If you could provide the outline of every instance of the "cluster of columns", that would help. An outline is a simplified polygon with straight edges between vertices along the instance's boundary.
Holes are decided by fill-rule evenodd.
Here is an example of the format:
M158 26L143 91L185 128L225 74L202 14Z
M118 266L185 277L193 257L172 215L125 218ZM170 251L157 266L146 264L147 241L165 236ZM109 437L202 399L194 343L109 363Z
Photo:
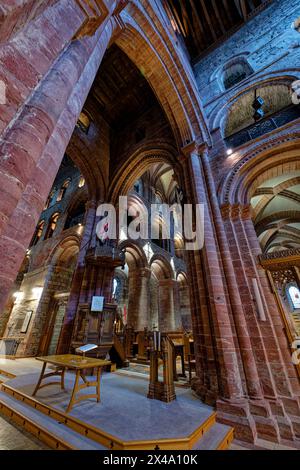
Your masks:
M154 326L162 332L173 332L182 329L180 306L179 289L179 283L172 279L162 279L156 280L155 284L157 288L154 292L151 283L151 268L144 267L135 269L133 272L129 271L129 282L128 291L129 295L128 302L128 315L127 326L136 331L142 331L146 328L151 330Z
M261 251L251 218L251 213L248 206L229 205L220 209L216 190L209 163L209 156L206 148L187 147L182 161L184 169L186 187L190 188L193 182L188 198L195 203L204 204L205 215L204 230L205 239L203 251L190 255L190 267L193 279L192 294L192 314L195 336L197 360L197 378L194 386L205 401L216 401L219 419L226 423L234 424L238 436L250 441L258 437L276 440L282 438L292 440L300 435L297 417L299 413L299 381L291 359L281 317L265 272L258 263L258 255Z

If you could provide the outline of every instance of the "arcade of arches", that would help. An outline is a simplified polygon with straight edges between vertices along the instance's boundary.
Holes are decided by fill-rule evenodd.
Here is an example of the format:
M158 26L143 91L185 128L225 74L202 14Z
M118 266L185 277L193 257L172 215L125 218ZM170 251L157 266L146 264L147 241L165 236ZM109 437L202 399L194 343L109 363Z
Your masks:
M258 438L300 446L300 365L292 362L300 339L300 112L292 84L300 79L300 35L292 26L299 4L296 0L241 2L245 8L237 8L238 2L200 2L209 5L205 15L187 10L184 17L176 2L133 0L46 0L34 8L28 0L7 2L0 12L0 80L5 83L5 100L0 105L0 177L2 193L0 203L0 354L19 358L72 352L85 343L97 343L99 358L109 355L118 368L138 363L147 364L147 334L156 329L183 343L185 365L191 373L183 385L191 386L201 401L215 408L218 422L233 426L237 439L254 443ZM182 205L204 205L204 246L194 251L185 249L185 240L172 218L170 239L162 236L166 222L162 210L152 219L144 210L152 205ZM142 215L149 230L148 237L136 240L124 235L112 241L97 209L100 204L119 206L120 196L128 196L127 223ZM108 314L100 322L90 310L93 296L104 297ZM254 120L253 100L259 95L264 100L264 114ZM252 39L258 29L262 32L257 45ZM153 224L159 234L157 238L151 236Z

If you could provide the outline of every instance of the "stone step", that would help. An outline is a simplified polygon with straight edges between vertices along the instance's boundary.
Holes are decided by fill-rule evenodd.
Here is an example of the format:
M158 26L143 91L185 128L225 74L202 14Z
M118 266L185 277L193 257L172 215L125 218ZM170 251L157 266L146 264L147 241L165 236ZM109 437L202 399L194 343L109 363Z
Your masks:
M16 422L24 426L29 431L28 427L32 426L35 435L45 442L42 438L47 433L53 441L57 441L58 445L55 445L55 448L64 448L78 450L107 450L104 446L80 434L61 423L20 401L5 393L0 391L0 411L5 415L10 417ZM40 430L40 435L36 430L36 429ZM62 447L58 447L60 442Z
M7 381L11 379L5 375L0 373L0 384L3 383L4 383Z
M172 439L168 438L164 440L149 440L145 448L146 441L123 441L116 437L109 434L103 430L64 412L64 411L52 407L12 387L12 382L3 384L1 393L13 400L11 409L16 410L15 403L21 403L26 410L31 409L37 412L38 416L42 415L55 422L56 428L61 425L65 429L70 429L76 434L79 441L83 438L92 439L98 447L96 448L105 449L114 448L119 450L126 449L153 449L157 444L161 448L171 449L175 450L185 448L181 446L185 444L187 449L191 449L187 440L178 442L178 438L174 438L174 443L172 443ZM216 426L215 413L212 408L210 415L206 417L192 435L189 436L190 443L196 442L194 449L207 450L211 447L217 450L223 450L227 449L233 438L233 429L227 426L219 425ZM215 425L215 433L210 433L211 439L207 438L202 442L206 435ZM1 406L1 394L0 396L0 408ZM78 447L79 449L85 447Z
M11 378L15 378L16 376L16 375L12 373L5 370L0 369L0 375L5 377L7 379Z
M233 429L229 426L218 423L215 423L196 443L193 448L193 450L223 450L228 449L234 437L233 434Z

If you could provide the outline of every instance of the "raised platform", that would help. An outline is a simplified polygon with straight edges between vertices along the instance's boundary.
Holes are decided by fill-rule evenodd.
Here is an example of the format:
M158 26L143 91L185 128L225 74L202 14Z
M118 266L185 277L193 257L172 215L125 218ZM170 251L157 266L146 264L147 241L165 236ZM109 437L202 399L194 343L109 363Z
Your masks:
M101 403L96 403L93 399L79 403L69 414L65 413L74 379L71 373L66 376L66 391L62 391L56 385L40 390L34 399L31 395L38 378L38 373L21 375L2 384L0 394L0 410L37 436L51 447L65 449L92 449L96 450L113 449L117 450L184 449L227 449L233 438L233 430L229 427L216 423L216 415L213 409L205 405L188 390L181 388L176 389L177 400L168 404L146 398L148 382L136 378L122 376L115 374L104 374L101 380Z

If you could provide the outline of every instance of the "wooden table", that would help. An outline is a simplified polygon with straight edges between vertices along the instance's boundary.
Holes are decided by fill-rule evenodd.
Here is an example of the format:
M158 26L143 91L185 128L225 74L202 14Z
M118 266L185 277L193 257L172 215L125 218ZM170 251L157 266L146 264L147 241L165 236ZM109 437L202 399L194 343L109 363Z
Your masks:
M46 386L59 384L62 390L65 390L64 381L65 373L68 369L76 371L75 381L69 404L66 411L69 412L72 408L74 404L89 398L96 398L98 403L100 400L100 379L102 367L112 364L110 361L97 359L69 354L57 355L38 357L36 359L43 362L42 370L39 379L32 396L36 395L37 391ZM91 368L96 368L96 380L91 382L87 380L84 373L84 369L88 369ZM96 394L84 394L77 396L77 393L82 389L88 388L89 387L96 387ZM53 376L59 376L61 377L60 381L50 382L41 384L44 379ZM55 366L56 368L54 372L45 373L47 363ZM80 377L84 381L80 385Z

